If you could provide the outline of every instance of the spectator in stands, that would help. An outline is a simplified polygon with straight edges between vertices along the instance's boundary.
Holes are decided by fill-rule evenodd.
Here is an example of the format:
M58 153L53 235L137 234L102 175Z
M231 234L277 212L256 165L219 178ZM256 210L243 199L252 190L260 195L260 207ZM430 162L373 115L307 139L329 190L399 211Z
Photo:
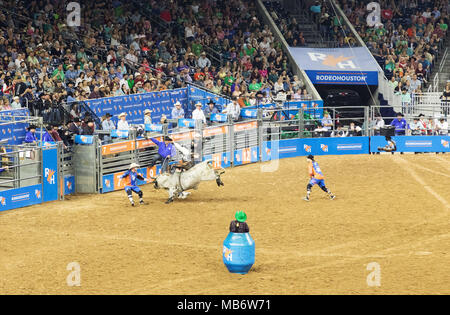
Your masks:
M232 99L232 103L231 101L227 106L225 110L223 110L223 113L226 114L231 117L233 121L238 121L240 117L240 111L241 109L238 103L238 99L235 95Z
M152 110L148 109L147 108L144 112L144 123L145 125L152 124L151 113L152 115Z
M34 125L30 125L28 128L28 130L25 136L25 138L24 142L27 143L34 144L38 142L38 140L35 133L36 133L36 126Z
M449 133L448 123L445 119L444 117L440 117L440 118L436 120L435 125L435 131L437 135L448 135Z
M123 112L124 113L119 114L118 119L119 117L119 120L117 126L117 130L123 131L127 131L131 128L126 120L127 114Z
M82 135L93 135L94 133L95 126L93 121L91 120L87 120L82 128Z
M215 105L214 101L211 99L208 103L206 108L204 111L206 117L208 122L211 123L211 115L214 114L218 114L219 112L219 111Z
M13 109L13 110L22 108L20 101L20 100L19 96L15 96L13 99L13 102L11 104L11 109Z
M382 128L385 126L385 122L381 115L377 113L376 118L374 125L373 124L374 135L380 135L381 129Z
M419 121L420 120L416 117L415 116L412 123L410 123L409 127L411 131L411 135L422 135L422 130L426 129L425 128L423 124Z
M10 105L9 106L9 102L8 98L4 97L2 98L0 98L0 111L9 110L11 110L12 109Z
M43 134L42 139L43 142L54 142L54 140L50 133L52 131L52 127L53 126L49 125L44 129L46 129Z
M333 128L333 122L328 112L326 111L324 111L323 117L321 120L322 129L325 131L325 136L330 136L331 132Z
M206 124L206 118L204 113L202 109L202 104L199 102L195 104L196 108L192 113L192 119L197 120L201 120L203 124Z
M185 118L185 113L183 107L182 109L181 104L178 100L174 105L174 107L172 111L172 119L181 119Z
M109 113L106 113L104 117L102 119L102 130L107 131L115 130L115 126L111 119L112 117L113 116ZM105 135L103 138L103 140L105 143L109 143L111 141L111 137L109 135Z
M81 122L79 118L77 117L75 118L74 118L73 122L69 124L68 129L70 136L75 135L79 135L82 133Z

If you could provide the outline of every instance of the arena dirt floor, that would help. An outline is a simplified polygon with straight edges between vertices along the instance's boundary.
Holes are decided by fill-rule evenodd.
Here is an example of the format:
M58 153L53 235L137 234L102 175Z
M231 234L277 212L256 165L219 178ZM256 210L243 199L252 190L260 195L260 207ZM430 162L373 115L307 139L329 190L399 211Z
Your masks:
M214 182L204 183L186 200L164 205L167 194L148 185L143 188L148 205L134 208L130 207L123 191L102 195L72 196L69 200L0 213L0 294L450 294L450 155L404 155L351 156L330 156L317 158L326 177L327 184L338 198L331 202L320 189L314 187L310 204L302 201L308 179L306 159L302 158L281 160L275 173L261 172L262 163L227 170L223 178L226 187L219 189ZM236 210L246 210L251 234L256 243L256 262L251 272L246 276L229 274L222 262L222 244ZM70 272L66 268L70 262L79 262L81 269L81 287L69 287L65 281ZM368 286L367 279L373 270L366 270L369 263L380 264L381 286Z

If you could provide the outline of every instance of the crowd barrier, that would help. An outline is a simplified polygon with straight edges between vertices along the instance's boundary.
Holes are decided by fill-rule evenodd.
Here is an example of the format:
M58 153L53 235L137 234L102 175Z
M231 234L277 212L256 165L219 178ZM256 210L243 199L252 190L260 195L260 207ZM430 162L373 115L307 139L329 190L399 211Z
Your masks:
M180 102L185 112L185 117L190 118L196 103L201 103L204 109L207 107L207 103L211 100L215 103L220 112L232 101L227 98L196 87L190 84L187 88L130 95L105 98L85 101L86 105L99 117L103 117L107 113L111 114L113 122L117 125L118 119L118 115L124 112L128 115L126 120L131 124L144 124L144 111L150 108L153 112L151 116L153 122L159 121L164 113L170 120L172 110L176 102ZM318 119L323 117L323 100L304 100L302 101L283 101L284 107L295 109L302 108L305 112L309 113ZM258 108L273 108L278 106L277 102L268 104L261 104L245 108L243 117L246 118L245 112L251 113ZM222 117L216 116L220 119Z
M11 145L15 145L22 144L25 138L26 132L26 128L30 127L29 126L30 120L26 118L31 116L28 109L15 109L17 110L0 111L0 136L1 140L7 140L7 144Z
M291 115L290 110L282 110L285 114L285 118L281 120L281 114L275 117L274 113L267 117L262 115L263 109L258 109L256 117L251 116L243 121L233 122L229 116L227 121L210 126L205 126L198 122L187 122L181 127L171 130L155 125L147 125L145 137L139 137L137 131L132 130L127 134L128 139L117 138L111 143L101 142L102 134L91 136L77 136L75 140L77 144L70 150L60 144L29 148L18 146L16 152L12 146L2 157L2 170L0 180L0 211L13 209L39 203L64 199L65 194L82 193L106 193L123 189L125 183L119 178L133 161L142 167L138 170L146 177L155 177L160 171L160 165L152 166L152 159L157 152L157 147L148 137L153 137L161 141L165 135L170 135L174 141L194 152L193 158L196 162L211 160L215 168L226 168L261 162L310 155L358 155L379 152L377 148L386 146L386 139L381 136L325 137L310 138L316 134L300 132L309 123L301 118L305 112L299 107L295 116ZM450 152L450 135L440 136L397 136L393 138L397 146L397 152ZM175 162L181 158L176 156L171 163Z
M10 145L4 146L5 150L1 155L0 182L0 211L9 210L51 201L62 200L64 196L75 192L75 179L72 168L72 155L60 144L51 145L47 143L45 146L29 145Z

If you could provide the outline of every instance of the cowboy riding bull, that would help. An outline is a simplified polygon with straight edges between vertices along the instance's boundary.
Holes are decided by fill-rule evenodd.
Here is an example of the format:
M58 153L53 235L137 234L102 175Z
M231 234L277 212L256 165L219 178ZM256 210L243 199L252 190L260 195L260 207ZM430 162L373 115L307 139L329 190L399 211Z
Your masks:
M167 205L173 202L175 197L179 199L184 199L191 194L187 191L192 189L197 190L199 184L203 181L209 181L216 180L217 186L224 186L220 176L225 173L224 169L215 170L212 165L212 161L205 161L200 163L185 171L178 171L172 174L170 173L164 173L153 179L154 179L154 187L157 189L164 189L168 190L169 198L166 202Z

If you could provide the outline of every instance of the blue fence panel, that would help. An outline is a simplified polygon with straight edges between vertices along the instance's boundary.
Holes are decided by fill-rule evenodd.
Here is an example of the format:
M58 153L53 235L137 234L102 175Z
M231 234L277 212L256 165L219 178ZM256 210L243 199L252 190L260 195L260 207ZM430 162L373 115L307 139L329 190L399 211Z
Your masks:
M58 193L59 184L59 179L57 175L58 160L57 147L45 149L42 150L43 176L43 180L42 178L43 188L43 201L45 202L57 200L59 198Z
M29 126L29 123L13 123L11 116L29 116L29 109L18 109L16 110L0 111L0 118L4 121L12 120L10 124L4 124L0 126L0 140L8 140L7 145L16 145L24 143L26 133Z
M274 141L265 141L263 144L262 160L266 161L279 158L288 158L300 156L306 156L310 154L315 155L336 155L359 154L369 154L369 137L347 137L345 138L323 138L301 139L290 139Z
M21 188L9 190L0 192L0 212L3 211L19 208L33 205L42 203L42 184Z
M396 143L398 153L399 152L450 152L450 136L397 136L392 138ZM387 142L383 136L375 136L370 138L370 152L380 152L377 148L386 146Z
M127 122L133 124L144 124L144 111L150 108L153 112L151 117L154 122L158 122L161 118L163 114L170 118L171 118L171 112L175 103L178 101L184 106L186 106L187 100L187 90L185 89L179 89L167 91L162 91L115 97L106 98L86 101L86 103L97 116L101 117L108 113L113 116L112 120L117 125L118 119L118 115L124 111L127 115Z

